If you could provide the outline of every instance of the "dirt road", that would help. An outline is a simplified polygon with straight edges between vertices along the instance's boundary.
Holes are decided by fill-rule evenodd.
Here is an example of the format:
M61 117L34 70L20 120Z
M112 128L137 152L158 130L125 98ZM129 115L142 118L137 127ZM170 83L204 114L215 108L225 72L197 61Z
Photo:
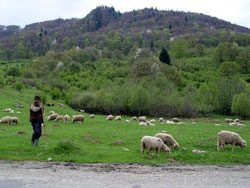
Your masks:
M158 188L173 187L250 187L250 165L224 166L212 166L190 165L156 165L152 166L148 165L124 164L81 164L67 163L45 162L34 162L32 161L26 162L0 161L0 188L43 188L47 187L56 188L80 188L84 187L91 188L104 187L113 188L117 187L122 188L149 188L156 187Z

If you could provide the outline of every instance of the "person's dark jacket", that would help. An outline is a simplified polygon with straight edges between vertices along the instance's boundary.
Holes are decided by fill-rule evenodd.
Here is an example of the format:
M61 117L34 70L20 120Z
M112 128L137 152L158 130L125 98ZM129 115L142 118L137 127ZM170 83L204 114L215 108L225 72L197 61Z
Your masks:
M30 122L36 123L39 122L44 123L43 118L43 109L40 108L39 104L33 103L32 103L30 107Z

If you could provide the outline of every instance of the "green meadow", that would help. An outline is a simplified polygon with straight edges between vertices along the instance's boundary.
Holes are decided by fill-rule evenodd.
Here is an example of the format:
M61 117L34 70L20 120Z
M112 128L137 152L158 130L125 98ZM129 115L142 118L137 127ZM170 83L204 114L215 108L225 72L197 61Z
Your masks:
M70 121L67 125L62 122L45 121L45 128L46 134L42 136L39 143L39 147L34 147L31 143L32 127L29 121L29 106L32 101L35 94L40 94L38 90L34 89L24 89L20 92L8 87L6 87L0 90L0 118L9 115L18 117L21 122L17 125L0 124L0 159L11 160L33 160L46 161L49 157L56 161L61 161L83 163L134 163L157 164L173 163L192 164L250 164L250 148L241 149L240 147L235 147L235 152L231 152L231 145L226 146L224 151L217 152L216 146L217 140L217 133L222 130L227 130L239 133L243 139L250 143L250 122L244 121L245 127L230 127L222 120L226 117L221 117L194 119L183 119L184 125L171 125L161 124L157 122L155 127L140 127L138 121L128 122L124 120L132 118L127 116L122 116L122 121L106 121L106 116L102 115L95 115L95 119L89 119L89 114L84 113L85 121L83 124L78 123L74 124ZM143 136L148 135L154 135L161 131L165 131L173 136L181 146L176 150L171 147L171 153L167 155L162 151L159 158L155 153L156 152L151 150L152 160L149 160L145 151L145 158L142 158L140 152L140 141ZM45 106L45 118L51 110L62 115L68 114L71 115L82 114L65 105L65 108L59 108L60 101L54 101L47 98L47 103L54 103L56 107L49 107ZM2 111L5 108L11 108L15 110L15 114L10 114ZM17 104L16 99L25 107L20 109L14 106ZM192 152L195 149L206 151L206 153L199 154ZM220 126L215 126L215 122L221 124ZM16 114L17 110L21 112L21 115Z

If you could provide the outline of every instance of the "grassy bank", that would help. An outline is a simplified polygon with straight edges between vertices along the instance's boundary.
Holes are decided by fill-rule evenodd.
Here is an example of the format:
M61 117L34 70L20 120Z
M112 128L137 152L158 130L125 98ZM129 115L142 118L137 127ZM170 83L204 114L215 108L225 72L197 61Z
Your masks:
M235 152L231 153L231 146L226 146L224 152L217 152L216 147L216 136L219 131L224 130L234 131L240 134L243 139L250 143L250 124L246 122L246 127L230 127L220 119L196 119L194 124L189 120L185 120L183 125L169 125L157 123L155 127L140 127L137 122L126 123L125 120L131 118L122 116L122 121L106 121L106 116L96 114L95 119L89 119L89 114L84 114L86 119L84 124L76 124L70 123L68 124L45 121L47 137L42 136L39 147L33 147L30 140L32 133L32 128L29 122L29 105L32 101L34 95L39 93L37 90L25 89L21 93L9 88L5 88L0 91L0 117L10 115L2 110L4 108L12 108L16 111L21 111L22 115L14 114L20 118L20 125L0 125L0 159L23 160L47 160L50 156L55 161L67 161L85 163L146 163L151 164L168 163L172 161L179 163L202 164L250 164L250 151L249 147L243 149L236 147ZM172 149L172 153L166 156L162 151L159 158L154 155L152 160L147 159L146 154L144 160L140 154L140 141L143 135L153 135L164 130L175 137L181 147L177 150ZM67 114L72 115L80 113L66 106L60 109L57 104L55 107L45 107L46 115L51 110L63 115ZM25 107L21 109L15 108L16 98ZM207 152L203 154L192 153L193 149L205 150ZM215 122L221 123L221 126L215 126ZM59 104L55 101L47 100L52 103ZM25 132L21 134L17 133Z

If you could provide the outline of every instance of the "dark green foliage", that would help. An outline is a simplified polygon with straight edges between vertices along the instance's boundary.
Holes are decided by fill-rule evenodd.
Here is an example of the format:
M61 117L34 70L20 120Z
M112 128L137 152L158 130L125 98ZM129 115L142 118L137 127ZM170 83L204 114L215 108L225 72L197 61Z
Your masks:
M246 93L240 93L242 94L238 94L233 97L232 108L232 113L240 117L245 119L246 118L250 117L250 107L249 109L250 103L250 98L248 94Z
M22 90L24 86L22 82L21 81L17 81L14 86L17 91L21 91Z
M171 60L170 61L170 57L166 49L164 47L161 51L159 58L162 63L170 64Z
M238 46L236 44L228 42L223 42L221 43L220 43L216 49L216 50L214 54L214 56L215 60L219 62L220 63L227 61L235 61L236 58L239 52L238 50Z
M53 88L55 89L52 89L50 93L52 97L53 100L59 99L60 98L62 93L61 92L58 88Z
M21 74L20 70L16 67L11 67L7 70L6 75L16 77L21 75Z
M239 73L240 69L240 67L237 63L233 62L225 62L223 63L219 66L219 70L218 70L220 74L222 77L231 78L235 75Z
M76 147L76 144L70 141L64 140L66 141L62 141L57 144L53 149L54 153L57 154L72 154L76 153L80 151L80 149L77 145Z

